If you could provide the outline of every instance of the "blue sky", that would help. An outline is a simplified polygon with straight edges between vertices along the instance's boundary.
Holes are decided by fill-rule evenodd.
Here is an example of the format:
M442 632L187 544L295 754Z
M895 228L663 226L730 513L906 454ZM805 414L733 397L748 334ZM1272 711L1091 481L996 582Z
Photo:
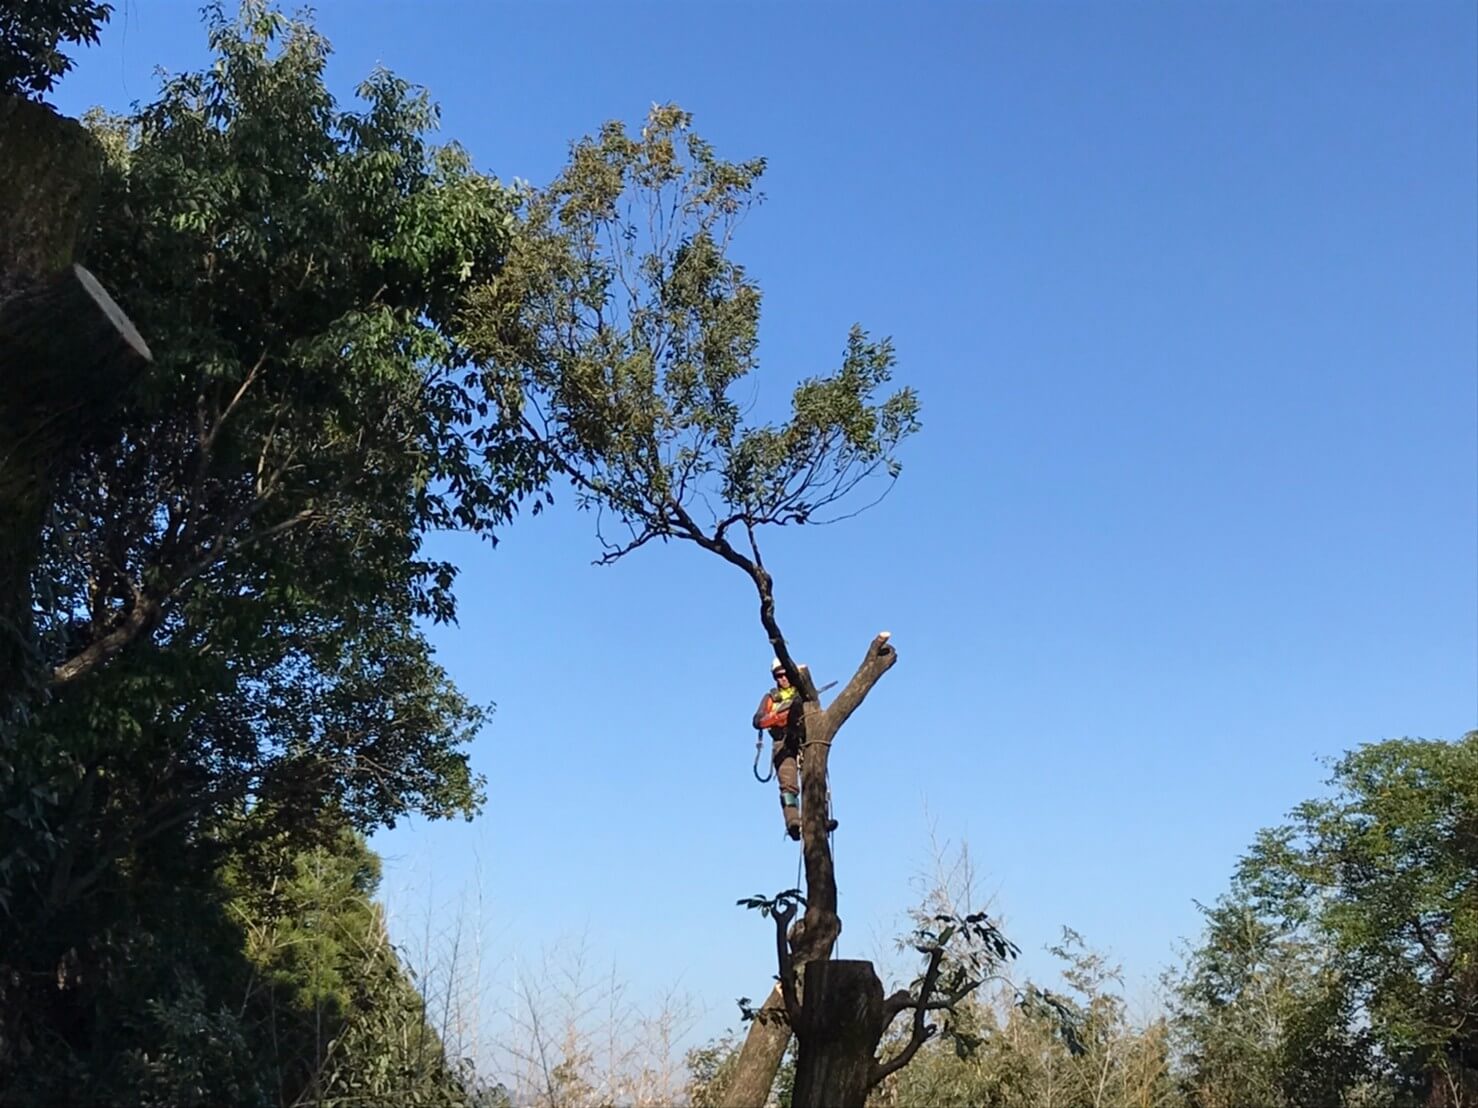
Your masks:
M575 138L614 116L637 122L652 101L679 101L725 157L767 156L766 204L749 217L734 251L765 289L760 387L782 398L795 378L834 366L851 323L895 338L900 378L922 394L924 431L905 447L903 480L882 505L846 525L772 535L766 545L786 634L820 679L845 678L876 630L892 630L901 658L839 738L832 757L844 957L872 957L911 900L931 839L965 841L1031 971L1064 923L1123 961L1133 992L1169 960L1256 831L1322 788L1321 757L1388 736L1455 737L1478 724L1478 22L1472 4L843 5L324 3L317 20L336 48L331 81L346 96L377 61L430 89L443 108L443 131L501 177L547 181ZM474 824L403 827L375 839L405 916L433 903L441 927L461 890L478 884L499 960L581 932L641 994L676 980L711 1006L699 1033L733 1023L732 997L762 995L773 969L766 924L732 905L737 896L787 887L796 873L772 789L751 780L749 715L767 683L768 652L745 578L697 549L648 547L615 568L596 569L593 523L564 500L557 511L515 524L495 551L451 536L437 542L463 565L461 625L431 631L442 660L465 690L499 709L472 754L489 781L488 812ZM120 0L118 15L54 97L67 112L150 98L154 64L176 71L202 64L205 40L192 4Z

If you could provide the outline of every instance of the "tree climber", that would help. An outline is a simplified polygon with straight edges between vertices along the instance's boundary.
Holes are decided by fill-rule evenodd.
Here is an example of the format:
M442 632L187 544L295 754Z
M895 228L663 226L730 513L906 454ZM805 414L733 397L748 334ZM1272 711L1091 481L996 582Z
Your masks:
M753 718L753 725L756 730L768 729L773 742L772 761L779 788L780 799L786 832L791 839L800 841L801 832L799 764L800 759L799 740L801 730L798 716L792 727L791 709L800 707L798 692L791 684L780 660L776 657L772 662L772 674L777 686L764 695ZM827 831L835 830L836 821L827 819Z

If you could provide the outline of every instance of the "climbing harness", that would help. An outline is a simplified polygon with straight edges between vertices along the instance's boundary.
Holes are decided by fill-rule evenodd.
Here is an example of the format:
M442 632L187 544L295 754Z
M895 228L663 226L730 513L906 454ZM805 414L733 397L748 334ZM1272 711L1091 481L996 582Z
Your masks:
M756 729L756 738L755 755L752 770L755 779L762 784L770 782L774 777L774 767L772 762L766 776L761 776L758 769L763 749L764 729ZM839 682L835 680L816 690L818 695L834 687Z

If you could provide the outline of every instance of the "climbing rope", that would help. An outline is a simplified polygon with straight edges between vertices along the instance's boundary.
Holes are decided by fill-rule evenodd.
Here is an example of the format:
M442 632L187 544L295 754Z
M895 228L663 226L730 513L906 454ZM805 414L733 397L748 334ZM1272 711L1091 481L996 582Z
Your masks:
M757 729L756 734L755 756L753 767L754 778L761 783L767 783L774 778L774 767L772 762L766 776L761 777L758 768L762 753L764 733L762 729Z
M802 880L804 856L804 841L797 841L797 870L793 888L800 889ZM829 848L832 856L832 864L835 869L836 858L835 839L834 831L828 831L827 835ZM826 818L831 819L834 815L832 804L832 798L828 784L826 792ZM802 811L804 811L804 788L802 794Z

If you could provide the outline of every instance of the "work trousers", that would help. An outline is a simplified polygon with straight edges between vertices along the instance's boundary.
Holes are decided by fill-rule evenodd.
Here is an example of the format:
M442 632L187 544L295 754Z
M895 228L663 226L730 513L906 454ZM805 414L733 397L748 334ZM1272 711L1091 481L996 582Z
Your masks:
M793 731L786 735L773 739L772 762L778 784L783 817L787 829L800 824L800 811L798 806L787 805L786 793L798 798L800 791L798 735Z

